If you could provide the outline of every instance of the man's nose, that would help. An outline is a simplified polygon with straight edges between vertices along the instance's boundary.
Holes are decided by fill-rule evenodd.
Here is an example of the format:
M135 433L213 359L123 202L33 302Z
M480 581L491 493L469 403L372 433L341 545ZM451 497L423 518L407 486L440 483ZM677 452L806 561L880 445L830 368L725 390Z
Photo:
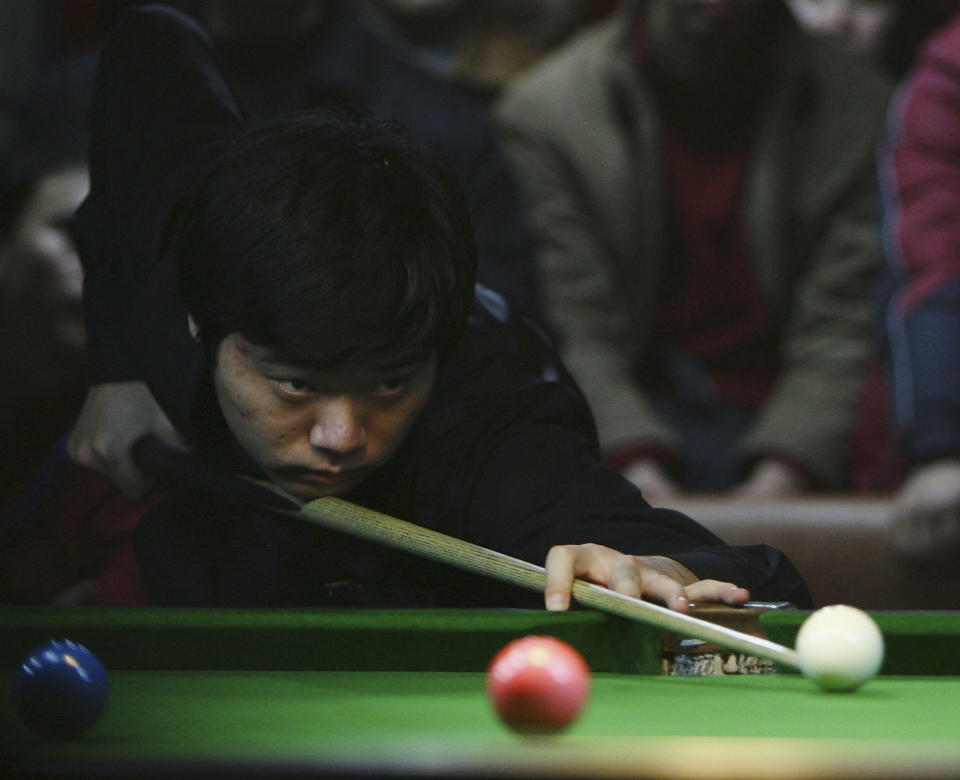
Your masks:
M367 443L367 430L359 404L348 395L324 399L319 402L309 436L311 446L316 450L320 450L332 454L349 455L365 447Z

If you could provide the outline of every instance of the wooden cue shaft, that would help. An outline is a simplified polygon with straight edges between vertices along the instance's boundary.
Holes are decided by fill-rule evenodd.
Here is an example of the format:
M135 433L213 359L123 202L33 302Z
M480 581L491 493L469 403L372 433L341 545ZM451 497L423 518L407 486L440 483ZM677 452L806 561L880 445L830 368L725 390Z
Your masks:
M546 582L544 567L333 497L326 497L306 503L296 514L319 525L388 545L398 549L542 593ZM633 598L577 578L573 584L572 595L581 604L606 612L641 621L682 635L716 644L729 649L795 667L799 666L796 651L763 638L750 635L639 599Z

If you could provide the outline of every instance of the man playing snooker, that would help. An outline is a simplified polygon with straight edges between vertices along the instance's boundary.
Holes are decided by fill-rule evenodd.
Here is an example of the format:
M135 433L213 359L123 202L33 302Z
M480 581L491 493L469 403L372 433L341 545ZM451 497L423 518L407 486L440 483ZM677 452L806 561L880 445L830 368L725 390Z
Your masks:
M246 128L219 77L208 42L190 22L164 9L129 12L103 53L93 116L91 195L81 212L81 248L91 289L112 285L124 317L115 330L179 434L204 460L222 470L271 480L303 500L333 495L547 566L547 608L566 609L574 575L684 611L690 601L745 602L750 596L809 605L807 589L789 561L769 547L731 548L682 514L648 506L634 486L599 462L592 421L581 395L538 332L513 316L499 295L474 285L474 246L469 218L453 175L437 154L394 125L328 110ZM188 488L164 490L139 523L132 543L144 600L161 605L521 605L524 595L462 573ZM89 405L70 446L79 461L96 465ZM104 312L87 298L92 333L103 333ZM92 388L93 407L105 388Z

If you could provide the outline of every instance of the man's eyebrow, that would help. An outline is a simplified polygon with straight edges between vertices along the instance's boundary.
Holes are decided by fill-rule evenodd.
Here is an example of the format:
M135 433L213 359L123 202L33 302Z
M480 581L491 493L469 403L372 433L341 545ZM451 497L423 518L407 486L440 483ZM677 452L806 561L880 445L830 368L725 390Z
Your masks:
M329 361L313 360L295 357L281 353L265 350L255 357L261 362L273 365L305 370L322 370L329 369L337 365L338 361Z
M376 368L383 371L409 369L413 368L428 360L430 356L418 353L416 354L400 355L392 357L386 357L375 361Z
M259 345L254 345L251 351L253 359L257 362L286 367L304 369L316 369L329 368L335 361L328 362L297 357L289 354L277 351L272 348Z
M280 352L268 347L259 347L257 358L262 362L305 370L329 370L348 362L349 358L341 356L331 360L307 359L294 356ZM379 359L373 355L369 357L370 362L377 371L393 371L413 368L428 359L428 355L411 354L408 355L385 356Z

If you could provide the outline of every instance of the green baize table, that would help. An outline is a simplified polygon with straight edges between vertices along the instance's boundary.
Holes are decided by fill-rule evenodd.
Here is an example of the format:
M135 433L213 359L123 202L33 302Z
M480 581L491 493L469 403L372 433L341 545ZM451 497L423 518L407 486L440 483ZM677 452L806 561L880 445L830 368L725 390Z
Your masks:
M0 612L0 651L9 674L26 651L45 639L67 637L86 644L108 666L112 695L104 716L90 731L72 742L49 742L30 733L15 719L7 684L0 699L3 775L82 777L128 776L511 777L617 778L960 777L960 613L874 613L888 640L884 673L853 694L824 693L797 673L687 677L662 675L660 631L588 611L554 613L520 610L433 610L369 611L2 608ZM525 738L500 723L485 692L485 668L496 651L513 638L529 634L551 634L578 646L592 668L592 693L582 716L562 735ZM780 612L763 615L762 627L772 640L791 645L805 612Z

